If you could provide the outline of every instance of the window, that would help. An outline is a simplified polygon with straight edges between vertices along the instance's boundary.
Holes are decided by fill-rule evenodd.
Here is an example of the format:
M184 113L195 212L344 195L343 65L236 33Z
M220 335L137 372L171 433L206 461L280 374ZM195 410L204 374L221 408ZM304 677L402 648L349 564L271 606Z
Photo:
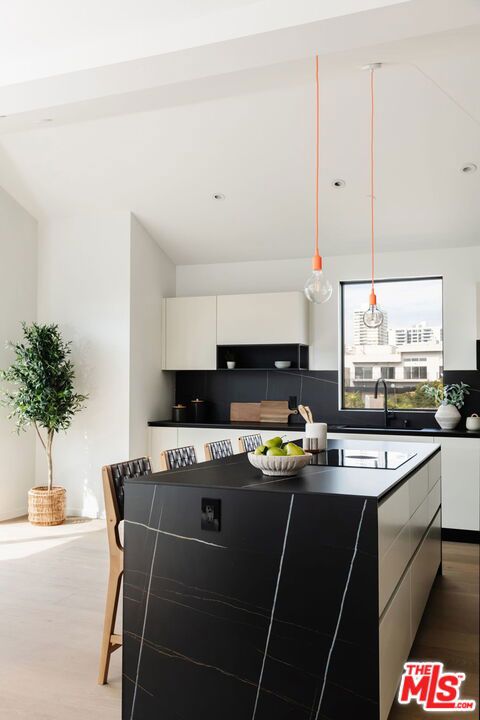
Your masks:
M391 380L395 379L395 367L388 366L386 367L381 367L381 378L385 379L391 379Z
M376 285L379 304L384 314L384 323L378 328L367 328L363 322L363 314L366 308L371 285L367 282L341 282L342 341L341 392L341 406L345 409L367 409L378 406L378 402L373 402L375 380L382 378L387 382L389 408L393 410L434 409L434 402L424 394L424 385L441 385L443 378L443 329L442 306L442 278L397 279L377 281Z
M404 369L404 379L409 380L427 379L427 366L415 366L411 367L407 365Z
M373 367L357 366L355 368L355 380L372 380L373 376Z

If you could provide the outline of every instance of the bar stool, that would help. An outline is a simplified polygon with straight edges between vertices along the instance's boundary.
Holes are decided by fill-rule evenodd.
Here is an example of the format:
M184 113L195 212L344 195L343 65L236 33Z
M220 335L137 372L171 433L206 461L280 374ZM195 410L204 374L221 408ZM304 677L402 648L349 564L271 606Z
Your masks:
M232 444L230 438L225 440L213 441L204 445L205 457L207 461L219 459L228 457L234 455Z
M115 633L115 626L124 564L123 548L119 533L119 526L124 517L124 483L126 478L134 478L151 474L151 466L149 458L144 457L133 460L102 467L102 477L106 515L110 562L104 625L101 647L98 683L102 685L107 683L110 660L111 654L122 645L121 635Z
M248 452L252 452L259 446L263 444L262 436L259 434L250 434L252 435L242 436L238 438L240 453Z
M162 451L160 455L160 464L161 470L171 470L190 466L198 462L194 446L186 446L181 448L176 448L168 450Z

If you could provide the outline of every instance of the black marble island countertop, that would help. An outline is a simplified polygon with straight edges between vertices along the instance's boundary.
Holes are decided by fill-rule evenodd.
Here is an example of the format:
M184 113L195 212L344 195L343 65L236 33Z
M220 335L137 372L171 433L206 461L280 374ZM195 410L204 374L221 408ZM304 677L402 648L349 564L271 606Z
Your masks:
M377 426L373 427L336 424L328 424L328 433L353 434L371 434L399 436L429 436L441 438L450 437L480 439L480 432L468 431L462 425L459 429L449 430L443 430L439 427L413 428L387 427ZM148 422L148 427L172 427L187 428L255 430L259 432L264 431L304 432L305 426L304 422L280 423L256 422L217 422L213 421L198 423L192 421L179 423L166 420L153 420Z
M250 464L246 453L125 481L125 561L123 585L123 657L122 720L347 720L386 720L381 686L380 649L386 641L382 627L398 624L397 616L380 624L379 592L384 583L379 553L379 514L384 503L395 502L396 492L422 466L441 451L436 443L341 440L330 440L327 449L359 451L404 453L410 457L394 470L310 465L293 477L268 478ZM410 613L404 629L410 645ZM433 567L424 584L428 585L438 568ZM410 574L400 587L410 589Z
M296 476L280 477L265 476L251 465L246 454L238 454L230 457L169 471L164 471L137 479L128 480L125 482L198 487L221 489L239 489L286 493L348 495L380 499L388 493L399 483L406 479L440 450L439 444L405 443L380 441L344 440L328 440L328 449L339 449L405 453L413 456L396 469L374 469L370 468L326 466L323 453L313 457L313 463L301 470Z

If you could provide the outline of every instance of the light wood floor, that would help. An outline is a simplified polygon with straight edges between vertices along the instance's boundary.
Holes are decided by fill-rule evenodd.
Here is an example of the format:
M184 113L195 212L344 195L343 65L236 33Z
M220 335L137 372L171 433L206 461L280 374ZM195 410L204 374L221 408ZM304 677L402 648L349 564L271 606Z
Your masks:
M106 529L103 521L75 519L59 527L41 528L31 526L24 520L0 523L0 720L119 720L121 716L121 650L112 655L109 686L97 686L98 661L102 628L108 565Z
M0 523L0 720L119 720L121 697L121 650L112 656L109 686L99 687L96 683L99 644L101 635L108 563L106 535L103 522L94 520L71 520L58 528L34 528L23 520ZM444 662L447 668L468 673L463 692L463 696L477 699L478 667L479 548L475 545L444 543L444 577L437 578L411 655L412 659L436 659ZM428 715L415 706L393 706L389 720L415 720ZM441 713L441 720L449 720L453 716ZM473 715L465 713L464 720Z
M477 709L472 713L426 713L415 703L403 706L395 701L389 716L389 720L418 720L434 715L444 720L457 720L462 715L465 720L478 718L479 686L479 546L475 544L443 542L443 576L436 578L425 612L410 655L411 660L435 660L443 662L446 668L454 671L467 673L467 677L462 686L462 697L477 700Z

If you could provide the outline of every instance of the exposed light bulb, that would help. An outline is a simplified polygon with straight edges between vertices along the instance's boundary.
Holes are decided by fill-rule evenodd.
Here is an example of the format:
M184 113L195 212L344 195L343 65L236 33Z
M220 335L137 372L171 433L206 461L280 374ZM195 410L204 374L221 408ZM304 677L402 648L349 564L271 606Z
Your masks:
M370 293L369 303L369 307L367 311L363 314L363 321L366 327L371 328L376 328L380 327L383 323L384 319L384 315L382 311L378 308L376 296L374 292Z
M363 317L363 321L365 325L369 328L378 328L383 324L384 316L381 310L375 305L370 305L368 310L364 313Z
M304 292L308 300L316 304L326 303L331 297L333 289L331 284L321 270L313 270L312 274L308 279L304 287Z

